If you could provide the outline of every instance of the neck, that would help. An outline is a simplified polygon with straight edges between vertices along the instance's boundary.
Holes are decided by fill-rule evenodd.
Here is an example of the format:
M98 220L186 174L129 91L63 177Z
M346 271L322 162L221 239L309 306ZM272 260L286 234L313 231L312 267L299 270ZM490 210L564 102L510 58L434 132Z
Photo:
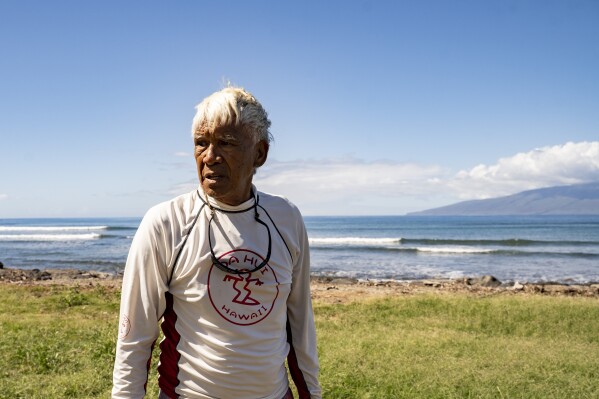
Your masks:
M247 202L253 198L254 206L258 203L257 193L253 185L248 195L245 200L233 202L225 201L219 198L210 195L205 192L200 185L198 192L198 194L201 200L212 209L217 208L215 209L227 210L228 207L232 208L237 207Z

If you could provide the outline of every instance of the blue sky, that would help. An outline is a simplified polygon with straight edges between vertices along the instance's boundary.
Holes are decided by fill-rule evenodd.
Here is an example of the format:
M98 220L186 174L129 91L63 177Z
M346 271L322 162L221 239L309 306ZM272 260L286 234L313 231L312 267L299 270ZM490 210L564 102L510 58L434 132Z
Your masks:
M505 195L531 188L599 180L599 1L325 1L286 2L128 1L1 1L0 6L0 217L141 216L150 206L192 189L197 184L189 130L196 103L229 81L250 90L268 110L275 139L267 164L256 174L255 182L260 190L286 195L307 215L402 214L468 199Z

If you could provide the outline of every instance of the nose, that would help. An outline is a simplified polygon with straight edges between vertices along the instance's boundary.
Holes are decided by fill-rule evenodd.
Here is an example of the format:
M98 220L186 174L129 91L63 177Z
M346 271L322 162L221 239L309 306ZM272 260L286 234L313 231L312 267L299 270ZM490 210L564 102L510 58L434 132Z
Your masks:
M221 158L215 145L213 144L209 144L204 153L204 157L203 159L204 163L208 164L208 165L216 163L221 161Z

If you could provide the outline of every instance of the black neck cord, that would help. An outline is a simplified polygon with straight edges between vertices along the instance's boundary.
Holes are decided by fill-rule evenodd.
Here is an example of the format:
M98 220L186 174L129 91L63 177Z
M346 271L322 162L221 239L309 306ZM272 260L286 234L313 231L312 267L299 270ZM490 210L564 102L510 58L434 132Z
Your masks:
M267 224L262 221L259 217L258 208L259 198L255 192L254 195L254 204L252 207L254 210L254 217L255 221L262 225L267 229L268 237L268 248L266 258L257 266L253 269L233 269L220 261L216 256L213 246L211 236L212 229L211 226L214 219L216 210L226 213L237 213L246 211L250 209L242 211L228 211L216 208L211 205L208 200L204 201L198 190L198 195L203 202L207 205L210 210L211 214L208 224L208 238L212 261L214 265L225 273L237 274L253 273L261 269L266 266L270 259L272 246L272 238L270 230Z

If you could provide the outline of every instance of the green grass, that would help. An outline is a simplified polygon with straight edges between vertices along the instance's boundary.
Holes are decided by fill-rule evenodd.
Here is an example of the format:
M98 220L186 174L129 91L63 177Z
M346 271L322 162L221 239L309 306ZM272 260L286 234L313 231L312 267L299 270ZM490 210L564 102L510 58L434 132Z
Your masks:
M425 295L395 298L344 305L321 305L316 307L323 386L327 398L599 398L599 302L595 299L532 296L501 296L482 298L457 294L453 295Z
M0 362L3 366L0 370L0 397L13 398L63 398L76 397L85 398L108 397L109 380L114 354L114 334L118 312L118 293L98 287L93 290L61 287L22 287L2 285L0 289L0 348Z
M315 308L324 398L599 398L599 300L591 298L510 295L479 298L465 294L421 294L340 305L315 304ZM119 292L101 287L89 288L61 287L29 287L0 285L0 398L109 398L118 317ZM157 396L154 358L154 369L148 385L148 398Z

